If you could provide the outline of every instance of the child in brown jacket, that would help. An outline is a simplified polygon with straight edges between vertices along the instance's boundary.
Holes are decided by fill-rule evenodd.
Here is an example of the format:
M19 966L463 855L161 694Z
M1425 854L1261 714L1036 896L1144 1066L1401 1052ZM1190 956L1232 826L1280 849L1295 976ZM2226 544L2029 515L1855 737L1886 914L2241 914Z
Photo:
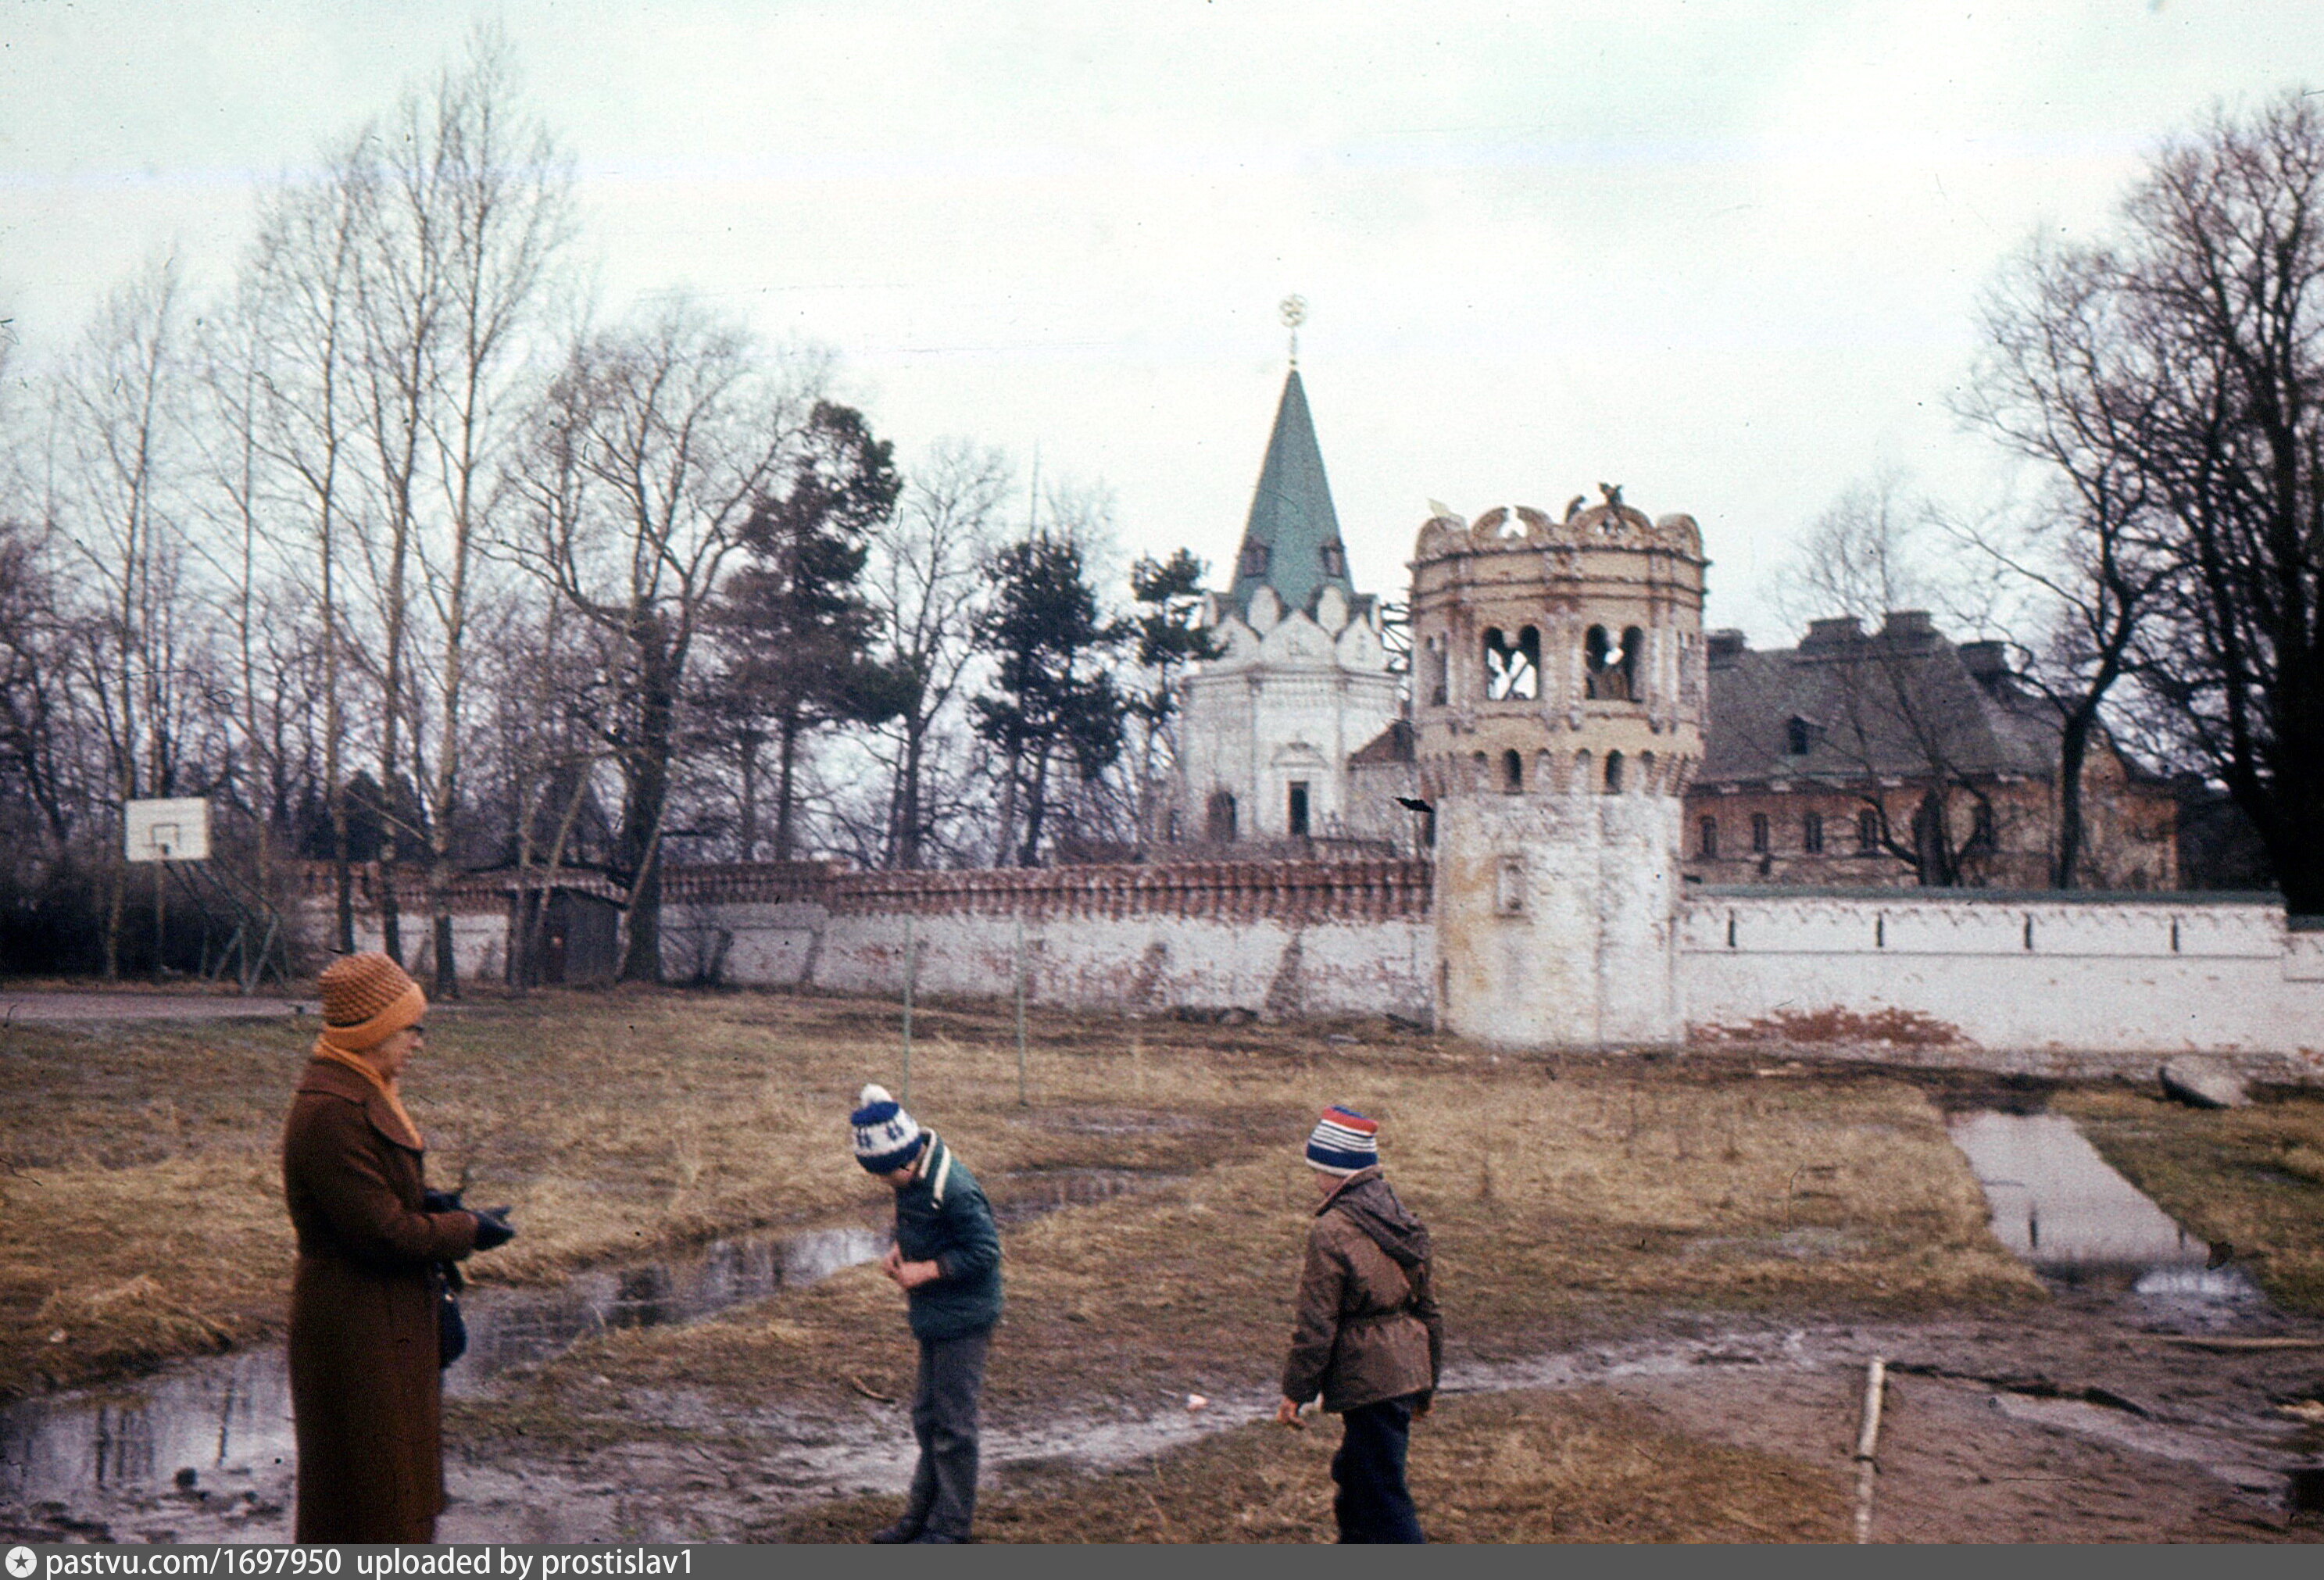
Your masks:
M1321 1393L1323 1409L1343 1416L1343 1439L1331 1465L1341 1542L1425 1542L1406 1481L1410 1422L1427 1410L1441 1372L1443 1324L1430 1285L1428 1230L1402 1206L1378 1166L1377 1122L1341 1106L1326 1108L1305 1148L1322 1197L1310 1228L1277 1421L1296 1426L1300 1407Z

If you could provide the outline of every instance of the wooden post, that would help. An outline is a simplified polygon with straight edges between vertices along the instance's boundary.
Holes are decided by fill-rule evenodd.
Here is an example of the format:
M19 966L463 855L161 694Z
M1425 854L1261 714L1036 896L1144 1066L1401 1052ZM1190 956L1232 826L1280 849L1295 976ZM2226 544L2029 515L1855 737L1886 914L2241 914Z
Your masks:
M917 959L917 951L913 914L907 912L906 926L902 1016L903 1049L902 1054L901 1102L908 1106L910 1089L914 996Z
M1877 1461L1877 1446L1881 1421L1886 1363L1884 1358L1876 1357L1868 1363L1862 1408L1860 1429L1855 1455L1858 1470L1853 1538L1858 1545L1869 1544Z
M1019 1107L1028 1105L1027 1084L1026 978L1024 924L1020 898L1020 908L1016 918L1014 994L1019 1095Z

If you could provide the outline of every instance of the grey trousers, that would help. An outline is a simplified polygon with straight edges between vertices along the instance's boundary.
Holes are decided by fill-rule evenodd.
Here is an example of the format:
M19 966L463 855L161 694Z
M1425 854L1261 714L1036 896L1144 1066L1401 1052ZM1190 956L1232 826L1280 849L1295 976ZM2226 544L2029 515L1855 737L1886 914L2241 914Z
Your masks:
M979 1465L979 1400L991 1330L986 1329L952 1339L920 1341L918 1371L911 1417L920 1452L903 1519L904 1524L931 1535L967 1541L973 1515Z

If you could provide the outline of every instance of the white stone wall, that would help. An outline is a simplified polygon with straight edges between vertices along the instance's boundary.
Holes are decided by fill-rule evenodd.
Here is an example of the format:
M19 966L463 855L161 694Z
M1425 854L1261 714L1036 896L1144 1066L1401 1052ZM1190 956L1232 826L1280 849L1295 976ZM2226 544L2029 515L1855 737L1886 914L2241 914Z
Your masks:
M1709 891L1689 893L1683 908L1678 966L1682 993L1692 1037L1709 1040L1784 1021L1835 1026L1882 1017L1940 1063L1946 1049L2007 1051L2025 1057L2024 1068L2068 1068L2049 1057L2089 1052L2152 1064L2152 1056L2197 1050L2274 1056L2287 1073L2324 1076L2324 934L2287 932L2280 904L2264 900L1975 898L1968 894L1821 895Z
M1022 930L1028 998L1035 1003L1106 1012L1170 1010L1241 1011L1274 1018L1397 1015L1420 1020L1429 1012L1425 984L1434 941L1425 920L1296 923L1270 919L1232 921L1174 916L1028 919ZM739 985L822 987L844 992L900 995L908 941L918 957L918 993L992 998L1013 993L1019 933L1013 918L978 914L834 914L815 904L706 906L729 935L721 981Z

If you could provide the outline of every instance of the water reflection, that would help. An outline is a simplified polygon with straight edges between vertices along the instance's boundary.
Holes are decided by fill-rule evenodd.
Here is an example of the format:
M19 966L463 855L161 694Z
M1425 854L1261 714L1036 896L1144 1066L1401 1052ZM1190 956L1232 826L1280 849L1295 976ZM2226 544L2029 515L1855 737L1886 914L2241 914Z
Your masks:
M156 1492L189 1469L198 1487L237 1489L286 1474L294 1449L288 1379L281 1350L269 1348L189 1363L140 1383L103 1391L27 1400L0 1411L0 1503L20 1511L82 1495ZM512 1365L549 1359L583 1337L611 1328L638 1328L691 1321L879 1257L886 1236L865 1228L844 1228L798 1235L719 1241L679 1259L638 1267L586 1272L553 1290L473 1290L463 1301L471 1338L468 1353L447 1372L447 1391L472 1394Z
M2164 1301L2239 1302L2256 1297L2252 1282L2237 1270L2209 1268L2209 1246L2190 1234L2109 1166L2070 1119L2060 1115L1981 1112L1957 1116L1950 1125L1952 1139L1968 1160L1987 1199L1993 1234L2012 1252L2048 1274L2070 1280L2117 1278L2140 1296Z

